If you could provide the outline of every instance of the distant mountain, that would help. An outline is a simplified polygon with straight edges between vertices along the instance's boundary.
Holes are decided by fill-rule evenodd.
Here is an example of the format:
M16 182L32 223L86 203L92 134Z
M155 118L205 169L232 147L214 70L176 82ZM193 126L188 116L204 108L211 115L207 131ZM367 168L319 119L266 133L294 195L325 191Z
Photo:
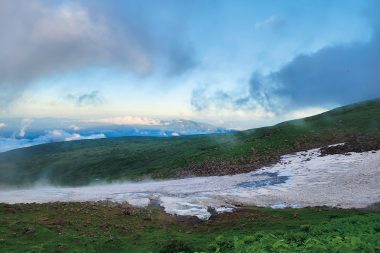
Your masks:
M284 122L273 126L217 135L202 135L171 138L134 137L111 138L47 144L0 153L0 185L21 185L32 184L40 180L60 185L84 185L98 180L111 181L140 179L148 177L159 178L183 177L189 175L194 176L225 175L250 171L278 160L278 156L295 152L343 142L364 144L371 143L380 144L380 99L376 99L335 109L315 116ZM175 121L155 121L143 122L150 125L147 129L159 129L164 132L171 128L171 134L189 131L193 133L203 131L218 131L218 128L212 128L198 123L179 120ZM112 123L125 123L130 121L123 119L119 119ZM104 120L103 124L110 124L109 120ZM138 128L143 132L143 127L141 123Z
M101 133L108 137L135 136L167 137L171 136L192 135L200 134L223 133L234 131L207 124L188 120L177 119L179 120L158 120L151 124L133 124L129 125L115 124L110 124L98 125L94 126L88 125L84 128L78 131L79 133L84 134L97 134Z
M233 131L208 124L187 120L180 119L172 120L164 120L135 117L120 117L116 118L112 118L89 120L61 119L47 118L34 119L6 118L0 119L0 152L22 147L26 147L40 144L64 141L68 141L84 139L93 139L129 136L169 137L174 136L220 133L224 133Z

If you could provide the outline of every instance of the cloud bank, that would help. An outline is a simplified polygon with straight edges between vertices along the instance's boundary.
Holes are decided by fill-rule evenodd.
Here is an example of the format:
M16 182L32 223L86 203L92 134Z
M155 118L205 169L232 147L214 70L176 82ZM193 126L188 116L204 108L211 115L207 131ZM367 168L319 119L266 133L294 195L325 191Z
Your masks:
M154 35L148 22L141 22L136 14L128 12L124 14L131 17L123 22L114 22L111 17L104 15L100 12L82 5L70 3L54 5L45 1L35 0L5 0L0 2L0 33L4 35L0 41L0 106L4 107L19 96L22 91L35 80L48 75L70 71L93 66L105 66L133 72L139 75L150 75L155 69L159 58L163 58L167 64L168 72L173 75L180 74L194 67L195 63L193 59L194 54L184 46L181 41L174 45L168 45L160 40L159 36ZM136 30L136 24L140 24Z
M86 139L92 139L105 138L105 134L97 134L85 136L75 133L69 133L65 131L61 130L52 130L46 134L33 139L26 139L8 138L0 137L0 152L3 152L19 148L48 143L54 142L65 141L81 140Z
M249 92L240 96L220 90L211 93L204 89L194 89L191 98L192 108L196 111L203 111L213 107L223 109L251 111L259 108L281 115L303 109L312 108L330 108L340 105L348 104L380 97L380 21L372 20L372 38L365 42L357 42L327 46L313 53L297 55L289 62L276 71L266 74L254 70L247 85ZM256 25L257 30L275 26L277 22L281 23L274 15Z
M83 122L85 122L102 124L121 125L152 125L152 126L161 124L161 120L144 117L126 116L125 116L123 117L103 118L104 119L87 120Z
M367 42L328 46L312 54L303 54L296 57L290 62L277 71L271 73L265 76L255 73L252 75L250 83L250 91L251 97L267 107L290 109L299 108L307 106L336 105L342 105L370 99L380 97L380 26L378 21L373 22L373 34L371 39Z
M380 96L380 72L378 68L380 65L380 40L376 38L369 43L340 46L335 46L323 49L312 55L302 55L297 57L283 68L260 79L257 75L253 75L250 83L251 97L268 105L274 105L278 102L287 104L287 107L315 106L323 104L327 105L342 104L346 104L378 97Z

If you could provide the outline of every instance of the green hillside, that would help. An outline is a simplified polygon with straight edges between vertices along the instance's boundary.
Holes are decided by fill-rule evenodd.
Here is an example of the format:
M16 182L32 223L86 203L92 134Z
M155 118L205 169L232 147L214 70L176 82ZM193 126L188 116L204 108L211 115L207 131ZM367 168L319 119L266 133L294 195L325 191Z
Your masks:
M164 178L187 175L211 175L236 173L254 169L264 164L276 161L280 155L292 152L350 140L369 140L377 142L380 140L380 99L342 107L319 115L302 119L290 121L273 126L232 133L222 134L161 138L131 137L109 139L87 140L47 144L7 152L0 154L0 184L18 185L32 183L40 180L63 185L82 185L97 180L139 179L145 177Z
M306 252L342 252L346 253L361 252L375 253L380 251L380 215L379 211L349 210L320 208L286 209L281 210L251 207L242 208L233 213L222 214L207 222L201 222L191 218L171 216L157 208L151 207L140 209L123 204L83 203L50 203L46 204L22 204L14 205L0 204L0 252L31 253L49 252L64 253L126 252L141 253L175 253L179 252L190 253L198 252L233 253L279 252L283 253Z

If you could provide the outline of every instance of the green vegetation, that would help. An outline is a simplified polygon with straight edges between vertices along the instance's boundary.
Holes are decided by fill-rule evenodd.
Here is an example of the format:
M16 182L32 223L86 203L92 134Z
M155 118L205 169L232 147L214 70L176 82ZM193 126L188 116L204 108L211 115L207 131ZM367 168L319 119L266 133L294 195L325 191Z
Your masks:
M289 209L279 210L251 207L244 207L232 213L221 214L206 222L200 222L196 218L171 216L158 207L140 209L124 204L100 202L94 203L0 204L0 253L12 252L129 252L138 253L205 252L216 253L293 252L380 252L380 212L367 210L350 210L319 208ZM380 143L380 99L339 108L317 116L282 123L275 126L227 134L165 138L149 138L135 137L55 143L16 150L0 154L0 184L26 184L45 179L57 184L80 185L96 180L137 179L148 175L161 178L176 176L179 171L191 170L198 166L213 170L213 166L224 168L219 164L227 164L226 168L237 165L261 163L279 155L291 152L349 140L369 140Z
M66 142L49 144L11 151L0 154L0 184L9 184L18 185L32 183L39 180L46 180L54 184L69 185L83 185L96 180L111 181L121 179L138 179L147 176L158 178L175 177L178 173L198 166L198 175L204 175L230 173L227 169L232 164L255 164L260 165L267 161L274 161L273 157L295 151L318 147L323 145L346 141L354 136L366 138L380 138L380 99L340 108L312 117L282 123L274 126L233 133L223 134L179 137L165 138L156 138L134 137ZM212 166L220 169L213 172ZM224 167L219 164L229 165ZM233 173L240 172L236 169Z
M52 203L48 204L33 204L11 205L0 204L0 252L131 252L135 253L160 252L237 252L373 252L380 252L380 213L371 211L346 210L319 208L293 209L276 210L263 208L242 208L236 212L221 215L210 221L200 222L190 218L184 218L171 216L156 208L138 209L125 205L117 205L109 203Z

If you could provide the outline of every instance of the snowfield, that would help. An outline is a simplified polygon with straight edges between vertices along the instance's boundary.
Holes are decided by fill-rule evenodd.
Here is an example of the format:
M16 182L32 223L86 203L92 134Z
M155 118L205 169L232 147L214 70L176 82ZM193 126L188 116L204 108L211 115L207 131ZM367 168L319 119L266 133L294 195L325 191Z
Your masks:
M40 203L60 201L64 202L75 201L93 201L108 200L116 202L127 202L132 205L142 207L153 204L162 206L166 212L171 214L196 216L201 219L208 219L211 215L209 207L214 208L216 212L231 212L237 205L250 205L263 206L275 208L317 206L325 206L345 208L362 208L380 201L380 150L367 152L325 156L321 157L319 149L305 151L283 156L280 162L272 166L248 173L229 176L200 177L172 180L136 182L128 182L88 186L84 187L62 187L42 186L26 189L2 190L0 194L0 202L7 203Z

